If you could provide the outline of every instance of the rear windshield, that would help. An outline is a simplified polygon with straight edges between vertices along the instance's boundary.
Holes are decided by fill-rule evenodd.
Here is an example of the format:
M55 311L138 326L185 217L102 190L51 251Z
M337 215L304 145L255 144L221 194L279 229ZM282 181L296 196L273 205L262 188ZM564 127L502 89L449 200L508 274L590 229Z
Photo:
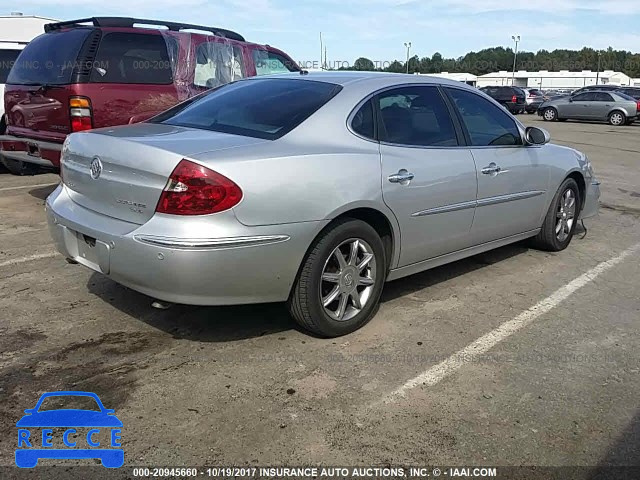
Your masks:
M61 85L70 83L73 70L76 65L78 53L91 29L76 28L74 29L43 34L31 41L18 57L7 79L7 83L29 85Z
M17 58L21 51L19 50L10 50L0 49L0 84L6 83L8 75Z
M232 83L225 85L178 105L151 120L154 123L161 123L274 140L281 137L299 125L340 91L341 87L330 83L292 79L260 79Z

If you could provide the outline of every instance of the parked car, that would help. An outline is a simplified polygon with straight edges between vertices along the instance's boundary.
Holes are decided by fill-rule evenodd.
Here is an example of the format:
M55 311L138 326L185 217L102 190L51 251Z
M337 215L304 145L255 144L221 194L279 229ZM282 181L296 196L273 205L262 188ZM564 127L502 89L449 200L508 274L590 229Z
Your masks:
M525 111L530 114L536 113L539 107L545 100L543 93L539 89L533 88L522 88L526 95L526 104Z
M512 113L515 114L523 113L526 108L526 95L522 89L516 87L504 86L491 86L479 89L494 99Z
M618 85L612 85L608 84L606 85L591 85L580 88L571 92L572 96L578 95L582 93L588 92L599 91L615 91L621 87Z
M7 135L0 137L2 150L7 159L7 167L15 174L33 173L40 166L57 168L63 141L69 133L100 127L134 123L151 117L183 100L212 88L245 77L279 72L300 71L294 61L283 52L272 47L246 42L240 34L219 28L130 18L99 17L49 24L45 27L46 33L33 40L24 50L9 75L5 99L7 118ZM165 30L155 28L151 25L163 25Z
M637 100L640 100L640 87L620 87L617 91L625 94Z
M283 75L239 80L182 103L142 124L72 134L66 140L62 155L62 184L46 199L49 228L58 250L67 258L159 300L159 307L169 302L200 305L219 305L287 301L292 316L305 328L321 336L339 336L360 328L374 316L384 283L532 236L542 249L559 252L569 245L579 219L597 214L599 189L586 155L568 148L550 145L548 132L535 127L526 128L491 98L462 83L434 77L363 72L339 72Z
M606 121L613 126L628 125L634 122L640 109L640 101L623 93L614 91L588 91L579 94L548 101L541 105L538 111L545 121L564 121L568 119Z

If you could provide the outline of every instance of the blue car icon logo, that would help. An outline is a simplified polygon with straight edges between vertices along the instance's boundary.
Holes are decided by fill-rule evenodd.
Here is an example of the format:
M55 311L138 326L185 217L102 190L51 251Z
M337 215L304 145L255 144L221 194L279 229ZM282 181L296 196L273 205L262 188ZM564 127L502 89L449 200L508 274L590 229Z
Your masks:
M99 398L95 393L74 391L47 392L40 397L34 408L25 410L26 415L17 422L18 432L18 447L15 452L15 461L17 466L23 468L34 468L40 459L100 459L103 466L109 468L118 468L124 464L124 452L120 444L122 423L115 415L113 409L106 409ZM97 410L67 408L40 411L43 402L52 397L83 397L93 399L97 405Z

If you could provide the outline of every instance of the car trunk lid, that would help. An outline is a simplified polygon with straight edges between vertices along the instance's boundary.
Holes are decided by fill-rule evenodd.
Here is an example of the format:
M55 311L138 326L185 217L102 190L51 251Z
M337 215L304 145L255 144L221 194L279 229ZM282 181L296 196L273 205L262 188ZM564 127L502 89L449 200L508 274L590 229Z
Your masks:
M69 136L62 155L62 177L71 198L76 203L96 212L136 224L143 224L153 216L159 199L173 170L182 159L204 152L228 149L259 143L266 140L229 134L161 124L142 123L133 126L99 129Z

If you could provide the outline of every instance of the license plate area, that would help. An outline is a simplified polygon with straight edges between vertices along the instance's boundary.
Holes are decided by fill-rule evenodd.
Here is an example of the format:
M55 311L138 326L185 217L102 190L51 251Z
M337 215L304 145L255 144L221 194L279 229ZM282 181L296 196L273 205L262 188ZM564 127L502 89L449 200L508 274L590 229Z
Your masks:
M74 259L80 263L96 271L106 274L110 272L110 246L106 243L88 235L77 232L73 232L75 237L76 249L77 254Z
M41 156L39 146L33 143L27 143L27 154L30 156L36 157L40 157Z

